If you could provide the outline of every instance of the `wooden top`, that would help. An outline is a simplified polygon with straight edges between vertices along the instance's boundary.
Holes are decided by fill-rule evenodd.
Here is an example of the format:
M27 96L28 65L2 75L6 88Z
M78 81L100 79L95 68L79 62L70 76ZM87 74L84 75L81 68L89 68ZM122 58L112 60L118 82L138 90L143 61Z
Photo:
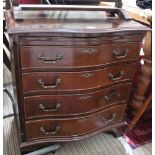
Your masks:
M16 7L13 11L13 15L10 11L6 11L5 17L6 17L7 26L8 32L9 34L20 33L25 33L50 32L54 32L77 33L104 33L108 32L127 31L142 31L149 30L149 28L135 21L130 19L122 10L110 8L111 9L106 9L99 7L94 7L86 9L86 7L81 9L76 7L64 10L63 7L57 7L51 10L47 8L43 9L35 9L35 7L32 7L31 10L26 9L26 7L23 9L19 8L21 7ZM119 13L114 17L109 17L109 12ZM94 8L96 9L91 9Z

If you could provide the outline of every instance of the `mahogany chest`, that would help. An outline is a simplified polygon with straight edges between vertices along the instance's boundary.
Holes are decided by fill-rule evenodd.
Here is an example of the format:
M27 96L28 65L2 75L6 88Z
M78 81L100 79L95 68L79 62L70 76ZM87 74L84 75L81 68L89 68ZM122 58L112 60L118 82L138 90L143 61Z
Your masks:
M20 144L22 151L51 143L79 140L113 128L116 128L124 124L125 112L127 104L132 87L132 79L135 71L136 59L139 54L142 41L146 31L147 27L129 18L123 10L119 9L109 9L100 7L54 6L41 8L35 7L30 8L14 7L11 12L7 10L6 15L7 28L10 36L10 41L12 68L12 73L16 103L15 107L16 119Z

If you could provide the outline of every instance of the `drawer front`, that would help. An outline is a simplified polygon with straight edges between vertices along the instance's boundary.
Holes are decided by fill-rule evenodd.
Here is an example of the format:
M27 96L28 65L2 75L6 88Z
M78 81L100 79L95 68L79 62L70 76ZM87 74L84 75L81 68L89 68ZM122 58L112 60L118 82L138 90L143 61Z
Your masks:
M54 91L77 91L84 90L88 89L99 88L106 85L115 83L122 80L131 80L134 71L135 65L136 64L125 64L123 65L119 65L107 68L97 70L80 72L38 72L26 73L22 74L23 90L25 92L42 92L49 91L47 92Z
M52 117L50 116L60 117L72 115L86 114L87 113L93 112L102 108L104 108L113 104L115 104L120 101L127 101L129 95L131 84L123 84L125 85L120 85L112 87L95 92L85 94L69 95L43 95L39 96L25 97L24 100L25 118L28 119L38 117L43 117L47 116Z
M127 105L121 104L123 105L116 106L100 112L93 115L90 115L86 117L82 117L74 119L47 119L30 121L26 122L26 136L27 140L42 138L53 137L65 137L78 136L86 134L90 134L89 133L100 129L106 126L110 125L114 123L123 121L124 114L126 106Z
M123 42L141 42L143 37L143 34L135 34L135 32L130 34L131 33L123 33L119 32L119 34L113 34L106 36L105 37L105 33L103 38L103 36L98 37L90 35L90 34L86 36L86 34L82 37L80 33L80 38L77 36L62 36L62 32L59 36L53 36L53 33L51 37L49 36L41 36L41 34L36 37L34 37L35 33L34 35L33 33L33 37L29 37L25 36L24 37L20 37L20 45L27 45L25 46L32 45L48 45L57 46L55 45L62 46L96 46L110 44L118 43Z
M123 43L119 44L115 44L100 46L89 46L78 48L80 47L58 46L25 46L21 47L21 63L22 69L37 69L60 68L74 68L99 66L100 65L118 62L121 60L132 60L136 59L138 52L139 54L140 47L140 43Z

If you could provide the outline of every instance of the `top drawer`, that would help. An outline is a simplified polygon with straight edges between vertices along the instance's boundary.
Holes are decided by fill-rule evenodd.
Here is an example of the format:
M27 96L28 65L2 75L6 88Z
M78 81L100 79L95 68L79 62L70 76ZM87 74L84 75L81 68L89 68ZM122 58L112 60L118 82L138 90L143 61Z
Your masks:
M136 59L138 52L139 54L140 47L140 43L117 43L119 44L114 44L98 46L84 46L80 47L74 46L23 46L20 48L21 52L21 65L23 70L31 69L34 70L41 69L62 68L74 68L89 67L93 67L107 64L111 63L115 63L121 61L128 60L132 60Z
M105 36L100 36L100 37L89 35L84 34L80 34L80 38L78 35L78 37L74 35L68 36L62 36L62 34L58 34L60 35L55 37L53 33L52 36L45 36L45 33L42 37L41 34L32 34L38 36L21 36L20 39L20 45L22 46L27 45L25 46L38 45L36 46L41 45L47 46L45 45L60 46L95 46L111 44L119 43L124 42L141 42L144 34L140 33L133 33L135 34L129 33L120 33L119 31L119 34L113 34ZM97 35L99 34L95 34L93 35Z

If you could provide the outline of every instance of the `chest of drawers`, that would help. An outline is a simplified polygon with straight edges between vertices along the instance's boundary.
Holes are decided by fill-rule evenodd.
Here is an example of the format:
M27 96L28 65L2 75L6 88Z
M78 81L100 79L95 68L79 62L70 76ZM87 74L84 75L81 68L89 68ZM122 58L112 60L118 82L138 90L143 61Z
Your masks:
M139 53L143 38L148 28L128 18L121 9L107 9L99 7L61 7L56 6L49 10L46 8L39 10L34 7L33 10L26 11L19 7L15 7L13 11L13 16L8 10L6 13L6 19L8 32L10 36L11 46L12 73L16 102L15 109L20 145L22 151L32 148L57 142L64 142L82 139L110 129L118 127L124 124L124 119L127 102L132 88L132 78L135 71L136 59ZM58 11L51 9L57 9Z

